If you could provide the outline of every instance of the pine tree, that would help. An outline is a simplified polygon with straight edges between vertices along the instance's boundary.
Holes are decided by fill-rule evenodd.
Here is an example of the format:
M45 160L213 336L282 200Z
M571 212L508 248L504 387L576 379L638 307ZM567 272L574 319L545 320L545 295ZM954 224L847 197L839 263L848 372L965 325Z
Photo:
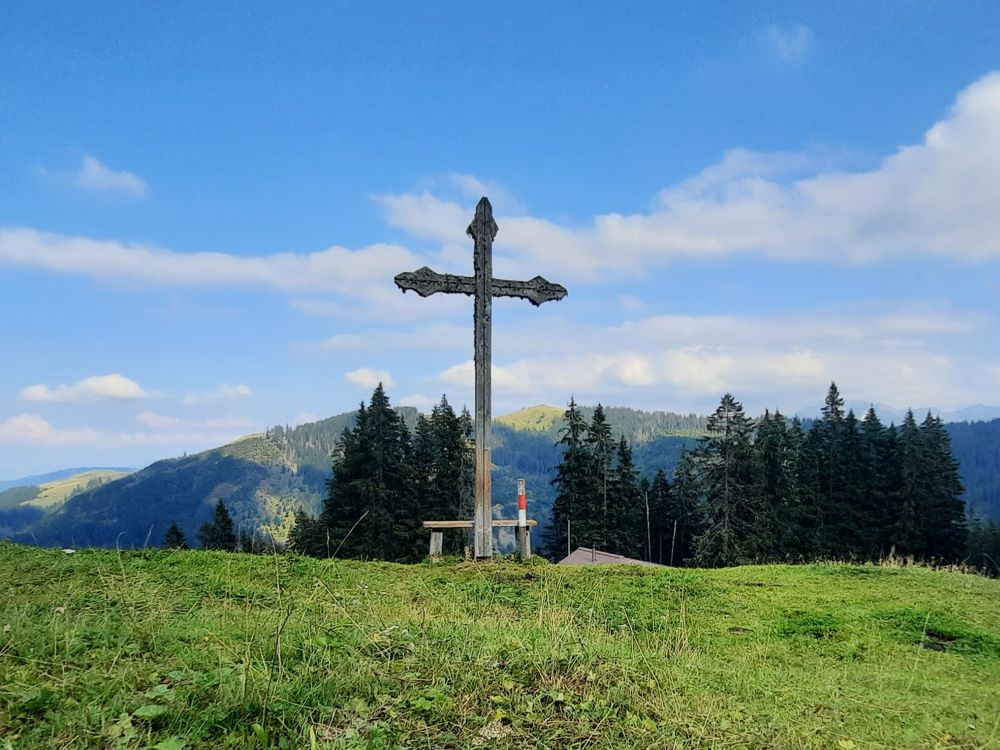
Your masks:
M861 423L860 492L859 515L863 548L862 555L865 559L878 560L888 553L890 543L888 531L892 523L892 495L895 489L895 439L884 427L875 410L871 406Z
M414 487L418 501L420 520L459 520L472 518L474 493L474 453L472 441L472 421L467 409L457 416L445 397L433 407L430 417L419 416L413 442ZM447 554L458 554L472 540L459 534L445 535L443 551ZM417 537L418 543L423 543L423 537Z
M962 497L964 490L960 477L958 463L952 455L950 439L941 419L929 413L920 428L928 474L927 491L924 507L926 536L925 545L929 557L948 562L955 562L964 558L966 553L967 535L964 501Z
M900 464L900 482L894 498L894 511L890 537L891 548L898 554L924 558L927 552L925 526L924 505L927 494L926 466L923 442L913 414L909 409L898 433L898 449Z
M232 520L223 500L219 498L216 505L213 520L204 524L198 531L199 539L204 549L235 551L237 544L237 539Z
M334 455L333 476L328 485L329 491L320 519L331 535L331 554L364 559L413 560L419 556L419 511L414 491L412 449L409 433L399 414L392 409L383 387L380 383L374 391L368 406L360 408L353 428L345 430Z
M696 540L696 558L701 565L729 565L753 561L763 558L768 540L759 538L760 527L759 518L760 512L759 485L756 477L751 442L753 422L745 416L742 405L727 393L707 424L708 436L703 440L698 452L698 462L703 474L707 528Z
M619 441L616 449L614 470L611 478L608 496L608 551L630 557L635 557L646 545L646 522L643 501L640 493L638 475L634 465L632 450L623 435Z
M170 526L165 534L163 546L168 549L187 549L188 547L185 536L179 527L176 521L172 521Z
M602 406L600 402L596 407L586 433L585 445L590 457L593 472L589 507L596 520L596 526L594 538L589 546L608 551L613 542L614 534L611 527L614 522L616 513L613 507L614 499L611 494L612 490L615 452L615 443Z
M596 526L591 503L592 494L593 463L584 443L588 427L572 397L565 413L558 443L563 447L563 455L552 483L556 489L556 495L553 505L551 525L545 534L545 547L547 555L552 559L560 559L569 553L569 547L594 547Z
M822 418L814 423L810 433L810 445L816 469L815 477L816 481L815 508L818 522L816 532L816 552L823 557L837 556L844 526L840 519L849 514L842 485L845 468L845 425L844 402L835 383L831 382L822 411Z
M789 506L794 492L793 465L788 455L787 425L779 412L772 416L768 410L758 422L754 444L754 455L757 466L757 473L760 480L761 510L760 526L768 528L761 545L765 559L781 559L788 545L784 535L789 526L790 514Z
M657 472L650 487L650 507L652 519L652 529L653 561L663 565L681 566L691 561L695 555L695 540L704 530L701 495L693 453L684 451L675 470L673 485L668 482L665 473L661 470Z
M296 512L294 524L289 534L288 544L291 550L300 554L318 557L328 556L332 550L328 551L328 538L327 529L324 524L308 515L304 510L300 509Z

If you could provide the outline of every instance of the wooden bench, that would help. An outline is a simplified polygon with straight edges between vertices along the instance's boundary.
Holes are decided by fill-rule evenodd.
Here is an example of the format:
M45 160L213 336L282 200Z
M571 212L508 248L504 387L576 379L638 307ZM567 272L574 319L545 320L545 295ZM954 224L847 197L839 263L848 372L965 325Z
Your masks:
M431 531L430 548L430 557L435 558L442 556L443 544L443 532L447 529L465 529L474 527L474 522L470 520L462 520L460 521L423 521L423 527ZM526 527L520 527L517 519L495 519L491 522L493 527L513 527L516 531L518 549L522 559L526 559L531 556L530 545L530 528L537 525L537 520L529 519Z

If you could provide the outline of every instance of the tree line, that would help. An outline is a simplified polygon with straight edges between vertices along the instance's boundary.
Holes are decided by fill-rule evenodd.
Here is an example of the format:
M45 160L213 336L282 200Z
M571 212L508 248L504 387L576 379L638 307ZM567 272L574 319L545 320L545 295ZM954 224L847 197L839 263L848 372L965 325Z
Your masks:
M929 414L920 425L910 411L900 427L883 425L872 407L861 421L845 407L835 384L831 384L820 418L808 427L775 411L753 421L732 394L726 394L706 424L707 435L683 455L671 480L661 470L650 480L637 478L628 443L613 440L600 407L588 424L572 400L566 412L560 441L565 451L554 481L558 490L546 543L548 556L559 558L571 547L590 547L664 564L711 566L823 559L878 560L891 553L927 561L958 562L966 559L969 547L962 483L942 420Z
M333 556L411 562L426 557L427 537L420 533L422 520L447 520L471 518L473 510L474 455L472 444L472 418L466 410L456 413L444 396L427 417L419 414L412 436L399 413L392 409L381 383L375 390L367 406L362 402L353 426L344 429L333 455L333 473L322 512L314 518L299 510L288 542L293 550L313 556ZM467 541L458 533L446 536L444 553L460 552Z

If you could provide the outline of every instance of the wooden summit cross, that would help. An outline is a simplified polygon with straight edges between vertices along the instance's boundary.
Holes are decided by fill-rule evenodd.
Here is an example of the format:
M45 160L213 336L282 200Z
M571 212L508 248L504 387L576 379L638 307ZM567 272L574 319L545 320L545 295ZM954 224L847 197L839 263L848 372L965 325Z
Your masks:
M466 233L474 240L474 277L440 274L427 267L397 275L394 282L404 293L410 289L424 298L436 293L458 293L474 296L475 406L475 437L476 461L474 533L475 557L492 557L491 438L491 314L493 297L519 297L539 307L543 302L561 300L568 292L563 286L551 283L539 276L527 281L496 280L492 275L492 245L498 230L489 200L484 196L477 205L475 215Z

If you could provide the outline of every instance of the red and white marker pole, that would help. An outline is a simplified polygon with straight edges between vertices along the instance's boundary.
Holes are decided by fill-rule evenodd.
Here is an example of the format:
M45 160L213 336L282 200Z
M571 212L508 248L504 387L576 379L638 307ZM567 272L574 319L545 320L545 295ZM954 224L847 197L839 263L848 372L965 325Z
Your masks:
M521 527L527 527L527 507L526 484L525 479L518 479L518 525Z

